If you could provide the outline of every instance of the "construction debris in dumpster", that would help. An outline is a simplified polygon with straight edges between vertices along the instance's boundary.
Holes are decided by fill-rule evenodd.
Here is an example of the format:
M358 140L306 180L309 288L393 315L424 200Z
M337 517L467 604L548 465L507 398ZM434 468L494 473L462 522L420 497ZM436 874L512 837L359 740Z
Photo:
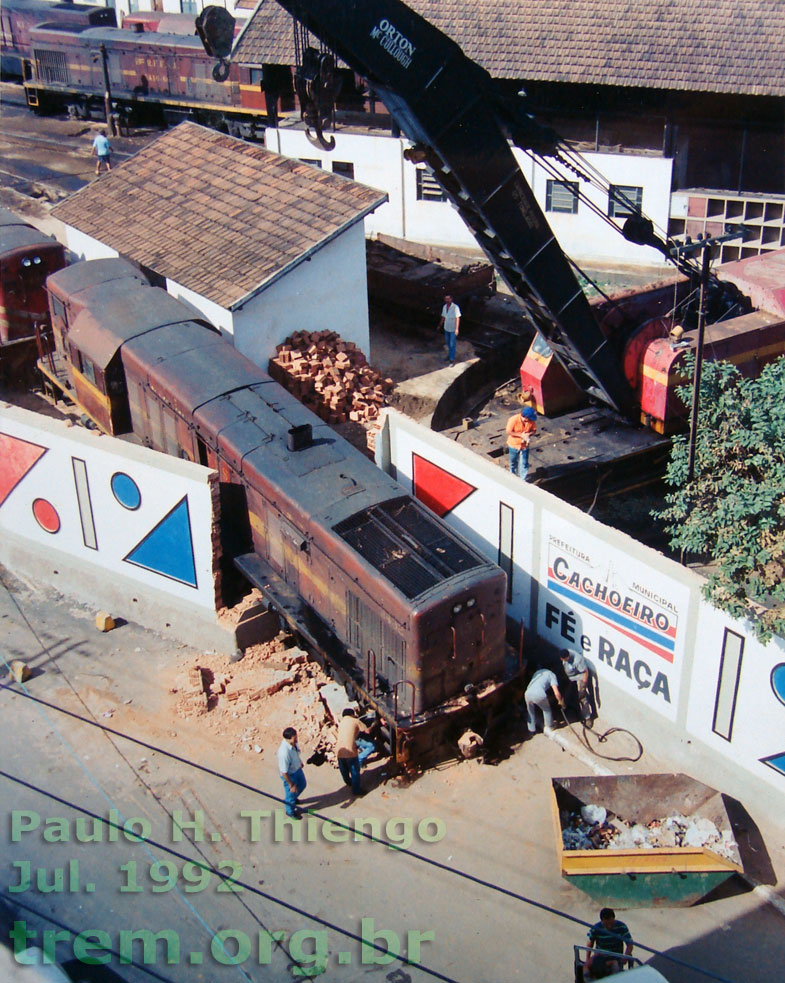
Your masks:
M560 815L563 845L566 850L607 849L654 849L664 847L705 847L722 856L735 861L735 843L731 829L721 830L710 819L703 817L686 817L680 814L675 814L659 819L654 819L646 824L630 822L598 805L587 804L578 811L563 810Z

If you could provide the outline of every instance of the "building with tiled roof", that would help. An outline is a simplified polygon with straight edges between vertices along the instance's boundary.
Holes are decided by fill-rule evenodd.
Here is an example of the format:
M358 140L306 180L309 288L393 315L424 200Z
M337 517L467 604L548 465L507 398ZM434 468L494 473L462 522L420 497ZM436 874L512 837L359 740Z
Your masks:
M276 345L295 330L330 328L368 352L368 324L363 219L386 201L385 193L193 123L183 123L55 207L51 214L65 225L67 246L85 259L122 254L174 295L190 302L233 339L237 348L264 367Z
M407 5L460 45L467 56L484 67L494 78L738 94L785 96L785 5L779 0L716 0L709 4L696 0L514 0L408 0ZM274 0L267 0L250 20L236 46L234 59L242 64L278 63L292 65L294 53L291 17Z
M751 219L754 226L744 242L723 246L723 259L736 259L785 244L785 3L776 0L548 0L409 0L408 6L457 43L468 57L486 69L500 90L510 95L525 89L528 110L586 154L608 181L635 199L660 226L675 235L704 231L729 218ZM382 214L388 226L376 230L435 244L470 247L474 240L430 182L391 143L398 134L373 89L373 78L358 86L353 72L339 61L342 86L337 98L334 130L337 158L352 161L357 178L388 190L391 204ZM563 247L578 260L657 264L662 258L609 237L587 210L571 206L552 179L522 156L521 164ZM237 39L232 59L248 71L295 66L292 18L276 1L266 0L254 12ZM294 87L282 87L280 71L266 73L275 83L265 96L280 112L269 117L268 145L292 156L314 156L329 168L329 155L311 151L298 117ZM351 127L362 124L362 117L377 127L362 148ZM611 209L610 198L595 201L599 208ZM386 120L386 140L379 136Z

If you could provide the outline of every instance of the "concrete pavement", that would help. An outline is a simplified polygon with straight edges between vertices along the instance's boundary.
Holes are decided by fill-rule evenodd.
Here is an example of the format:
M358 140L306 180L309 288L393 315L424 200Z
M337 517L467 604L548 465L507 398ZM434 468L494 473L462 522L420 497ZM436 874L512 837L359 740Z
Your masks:
M94 631L91 611L19 582L4 570L0 598L4 658L26 658L36 672L26 686L1 689L3 738L4 844L4 887L19 883L27 868L42 868L45 887L61 868L67 887L70 861L79 861L79 891L19 891L8 896L40 932L48 919L77 931L94 930L119 953L125 931L166 928L180 944L180 955L167 965L162 950L154 964L142 965L141 941L136 943L136 965L109 964L126 980L149 979L150 969L169 981L293 979L324 962L328 976L351 981L374 975L394 983L430 979L512 981L571 980L572 943L581 943L597 912L589 899L559 877L549 799L550 777L591 773L591 765L572 753L570 734L532 737L494 768L474 761L434 768L406 788L384 778L384 762L370 765L370 793L357 801L347 795L334 769L310 767L304 806L316 811L295 827L283 821L274 751L230 757L194 722L168 716L159 679L176 654L171 644L128 624L106 635ZM769 983L785 960L783 917L749 890L738 887L713 901L687 909L641 909L623 913L639 944L663 953L652 961L673 983L721 979L741 983ZM78 843L76 820L89 813L106 818L112 809L150 824L149 843L136 843L124 836L98 843ZM375 965L381 955L361 942L374 936L412 958L419 944L421 969L395 960ZM771 859L782 885L781 833L755 816ZM636 765L611 765L615 772L685 770L679 763L659 761L647 751ZM179 811L181 820L200 820L205 837L178 840L173 822ZM62 819L70 840L42 839L46 819ZM10 838L13 812L22 828L41 816L42 826ZM242 891L219 891L220 875L236 877ZM355 829L377 833L399 849L355 835ZM63 940L57 954L72 952L72 943ZM226 953L214 939L223 930ZM349 835L330 821L349 825Z

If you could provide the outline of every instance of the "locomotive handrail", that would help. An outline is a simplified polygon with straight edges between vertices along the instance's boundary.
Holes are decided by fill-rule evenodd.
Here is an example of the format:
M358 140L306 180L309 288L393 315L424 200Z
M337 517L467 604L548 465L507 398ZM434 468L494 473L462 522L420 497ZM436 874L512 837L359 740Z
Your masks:
M453 659L457 658L456 639L456 631L454 626L451 626L452 644L452 654L451 658Z
M411 687L410 723L414 725L415 715L415 699L416 693L414 684L412 680L400 680L394 684L393 691L393 709L396 722L398 719L398 688L402 685L407 685Z
M481 647L484 647L485 643L485 630L486 620L484 614L481 612L479 612L479 616L481 621Z
M376 674L376 656L374 651L369 648L366 655L366 679L367 683L370 687L370 693L375 698L377 685Z

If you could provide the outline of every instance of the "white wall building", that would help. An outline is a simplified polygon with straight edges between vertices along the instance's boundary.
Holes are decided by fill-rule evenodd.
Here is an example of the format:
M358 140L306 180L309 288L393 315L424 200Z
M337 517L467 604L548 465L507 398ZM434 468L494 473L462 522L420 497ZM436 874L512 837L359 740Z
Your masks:
M354 180L385 191L389 201L366 219L366 234L384 234L425 244L462 249L478 249L473 235L423 165L416 165L403 158L410 141L387 134L340 130L333 134L337 145L333 151L322 150L309 141L300 122L283 120L277 129L269 128L264 133L268 149L285 156L316 162L325 170L340 169L342 174L347 164L352 164ZM514 149L517 160L564 252L577 261L608 265L665 266L664 256L653 248L637 246L612 233L604 221L570 193L571 189L555 186L552 178L520 150ZM669 219L672 160L661 156L606 153L588 153L583 155L591 166L638 204L660 230L667 229ZM594 203L603 215L608 213L608 195L583 182L580 188ZM616 223L620 228L623 222L621 215Z
M232 339L235 347L265 370L278 345L296 331L333 330L369 355L368 304L363 220L386 201L385 193L280 156L256 145L186 122L160 137L132 158L55 207L51 215L64 224L63 241L78 258L93 259L120 255L138 264L153 282L189 303Z

